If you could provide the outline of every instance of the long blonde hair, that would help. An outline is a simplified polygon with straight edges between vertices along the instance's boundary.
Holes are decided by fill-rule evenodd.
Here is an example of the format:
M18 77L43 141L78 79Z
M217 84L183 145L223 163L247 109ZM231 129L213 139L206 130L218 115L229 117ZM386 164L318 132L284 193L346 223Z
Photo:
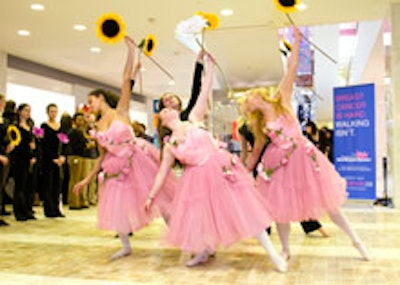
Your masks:
M260 88L255 88L251 89L246 92L243 100L242 100L245 105L248 99L248 98L252 96L259 95L263 101L270 103L273 107L278 115L285 115L291 112L282 103L282 94L278 89L277 93L270 92L272 90L262 87L258 87ZM247 122L254 128L256 132L260 132L264 128L265 124L265 119L261 111L262 110L255 110L246 114L245 114Z

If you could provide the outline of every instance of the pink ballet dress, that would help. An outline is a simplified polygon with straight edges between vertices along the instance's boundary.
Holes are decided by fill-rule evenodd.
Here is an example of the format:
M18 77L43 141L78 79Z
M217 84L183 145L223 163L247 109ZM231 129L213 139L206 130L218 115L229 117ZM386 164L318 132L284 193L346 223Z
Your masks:
M257 186L266 200L275 222L286 223L292 221L302 221L312 219L318 219L323 213L337 210L347 197L345 180L341 177L327 157L321 152L304 136L296 119L291 115L281 115L276 121L267 123L264 131L271 141L263 155L261 162L257 165Z
M99 185L98 220L98 228L110 230L122 233L127 233L136 231L145 226L156 216L160 214L167 219L169 216L169 209L175 192L176 184L176 180L172 173L167 177L166 182L154 202L153 212L146 212L144 205L151 188L159 167L159 152L153 145L142 139L134 137L131 127L121 121L115 120L107 131L103 132L93 132L92 134L106 151L104 158L101 165L102 169L98 176Z
M206 250L214 251L219 245L228 246L241 239L257 235L270 225L271 219L266 203L255 187L255 182L251 175L240 162L237 156L233 156L225 150L218 148L216 141L212 138L210 133L201 128L191 127L188 131L184 142L177 143L172 136L168 141L175 156L185 166L178 184L176 194L172 206L168 230L166 234L166 242L178 247L182 250L188 252L200 253Z

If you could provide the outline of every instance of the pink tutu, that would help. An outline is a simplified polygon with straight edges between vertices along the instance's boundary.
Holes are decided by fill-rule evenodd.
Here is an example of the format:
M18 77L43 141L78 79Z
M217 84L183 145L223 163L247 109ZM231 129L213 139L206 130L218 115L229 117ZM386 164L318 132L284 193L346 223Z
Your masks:
M106 153L102 165L102 170L98 175L99 183L98 227L102 229L112 230L117 232L126 233L136 231L145 226L156 216L161 214L164 218L168 218L170 206L175 192L176 182L173 174L169 175L162 189L154 202L153 211L149 213L145 211L144 205L151 188L159 167L159 163L158 152L154 146L144 140L135 138L132 131L129 126L119 121L115 121L106 133L96 133L95 135L100 145L106 149Z
M267 124L266 129L271 140L263 156L262 161L257 167L258 174L257 179L257 185L269 206L274 221L282 223L293 221L302 221L312 219L317 219L326 212L336 211L340 207L347 197L345 181L334 168L333 164L306 138L302 134L298 124L294 118L281 116L277 121Z
M185 142L180 144L170 143L175 155L184 165L184 171L180 179L171 212L171 217L166 238L167 243L174 245L187 252L202 252L206 250L215 250L219 245L228 246L241 239L257 235L270 225L271 219L267 206L262 197L255 187L255 182L250 173L242 166L237 157L232 155L224 150L219 150L209 133L201 129L193 128L188 131Z

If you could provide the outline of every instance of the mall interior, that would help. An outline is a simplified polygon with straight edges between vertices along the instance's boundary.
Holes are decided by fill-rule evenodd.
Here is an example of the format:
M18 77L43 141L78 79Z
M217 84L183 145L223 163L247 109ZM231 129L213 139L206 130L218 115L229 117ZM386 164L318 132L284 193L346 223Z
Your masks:
M400 156L400 114L397 108L400 104L400 0L356 0L352 1L282 0L215 1L211 0L162 1L60 0L2 0L0 23L0 93L17 107L27 103L30 107L32 123L31 135L49 118L45 108L53 102L58 107L57 122L64 116L88 111L88 94L97 87L120 95L123 68L126 58L125 35L132 37L137 44L135 58L141 65L132 90L129 112L131 122L141 123L155 148L160 148L158 122L160 97L166 93L179 94L185 107L189 103L197 54L204 49L214 57L216 65L212 89L208 102L206 128L229 152L240 156L244 147L239 130L242 119L239 104L249 89L261 87L274 92L286 71L286 65L293 46L293 31L297 27L302 34L299 61L291 104L303 132L312 121L317 130L313 137L320 144L328 131L332 134L329 147L322 151L329 158L340 175L346 179L348 196L341 209L369 252L369 261L361 259L356 247L341 229L325 214L318 218L321 228L307 233L300 222L291 222L290 255L287 259L287 272L279 272L255 238L243 239L228 247L221 247L205 262L193 267L185 266L192 255L163 242L169 225L159 216L145 227L129 235L132 253L122 258L109 259L121 247L121 241L116 232L97 228L99 180L92 183L95 190L87 192L87 201L78 207L73 206L68 198L70 177L65 168L71 162L67 159L60 169L58 217L49 217L45 212L40 192L47 174L43 173L28 183L32 193L32 218L20 219L16 216L14 203L15 181L8 173L4 179L0 220L0 284L284 284L291 285L356 284L371 285L400 283ZM271 226L270 238L275 248L281 251L280 236L274 222ZM117 33L110 36L102 28L110 19L117 24ZM178 167L173 173L179 177L184 169ZM196 31L199 17L205 26ZM149 38L153 41L148 51ZM30 175L35 172L31 166Z

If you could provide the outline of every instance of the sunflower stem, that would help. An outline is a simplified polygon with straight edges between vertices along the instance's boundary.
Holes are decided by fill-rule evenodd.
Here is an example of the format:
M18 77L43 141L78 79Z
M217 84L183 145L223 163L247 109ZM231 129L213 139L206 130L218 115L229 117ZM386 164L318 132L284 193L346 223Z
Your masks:
M174 80L174 77L163 67L154 59L152 57L145 55L148 59L149 59L162 71L172 80ZM135 44L136 47L140 49L141 53L142 51L142 47L140 47L140 45Z
M324 51L318 46L315 43L311 42L308 38L307 39L301 31L300 33L303 37L304 40L311 45L323 55L333 62L333 63L337 64L337 61L332 57ZM288 13L285 13L285 14L292 26L296 27L297 28L296 24L294 22Z
M139 91L141 95L143 95L142 84L142 71L140 67L139 74L139 86L140 90ZM141 59L142 49L139 50L138 59L139 64L141 61Z
M230 95L232 91L232 89L226 78L226 77L222 69L216 60L215 61L215 65L219 71L221 75L225 85L228 90L228 95ZM195 40L197 44L198 44L201 49L207 52L209 52L205 49L204 44L203 44L196 38Z

